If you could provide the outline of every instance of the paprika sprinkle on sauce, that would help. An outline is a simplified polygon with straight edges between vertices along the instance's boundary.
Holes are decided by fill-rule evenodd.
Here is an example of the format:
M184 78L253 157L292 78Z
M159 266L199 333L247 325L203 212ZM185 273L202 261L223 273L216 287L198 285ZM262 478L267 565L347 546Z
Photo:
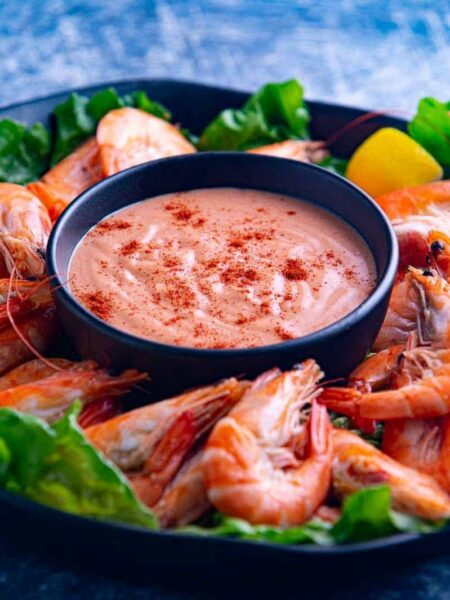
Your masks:
M217 188L180 192L150 199L128 206L100 222L80 242L73 255L69 269L71 292L88 310L120 329L141 337L169 344L203 348L232 348L261 346L300 337L327 326L350 312L366 299L374 286L376 275L374 261L366 244L352 228L329 212L300 200L259 191L228 188Z
M103 320L107 320L110 318L113 308L113 303L110 295L102 291L98 291L94 292L87 292L81 295L79 299L92 313Z

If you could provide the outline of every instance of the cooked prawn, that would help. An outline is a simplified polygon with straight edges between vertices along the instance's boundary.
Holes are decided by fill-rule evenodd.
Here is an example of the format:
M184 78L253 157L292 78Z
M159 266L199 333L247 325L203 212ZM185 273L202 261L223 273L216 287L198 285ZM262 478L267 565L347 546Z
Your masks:
M450 343L450 285L436 273L411 268L403 281L396 284L393 291L384 323L374 343L374 350L379 351L397 344L406 342L411 333L416 332L420 344L429 343L443 347Z
M251 149L248 152L256 154L260 154L295 160L303 162L313 163L317 163L327 157L328 153L323 142L296 140L288 140L281 142L262 146Z
M86 433L89 440L108 458L124 471L131 481L139 498L150 506L154 506L163 495L167 487L177 475L194 444L223 416L240 400L247 384L232 378L220 383L184 393L180 396L137 409L119 416L102 424L87 428Z
M349 386L363 392L369 392L379 390L388 386L393 373L397 369L399 357L405 349L405 345L401 344L397 344L381 351L370 356L357 366L348 378L348 382Z
M448 417L425 419L399 419L386 422L383 434L382 450L400 463L430 475L434 476L439 461L442 445L443 431L442 426Z
M450 210L450 180L444 180L417 186L408 187L385 194L376 198L376 201L387 215L391 221L402 220L415 216L425 215L429 216L448 217Z
M404 345L395 345L370 356L354 369L348 379L348 386L362 392L369 392L382 389L389 387L390 380L398 367L398 361L405 347ZM367 433L373 433L376 429L376 421L372 419L367 420L355 415L353 419L355 427Z
M383 440L383 451L401 463L431 476L448 492L450 492L450 417L431 419L413 419L393 421L386 424Z
M450 236L450 180L406 188L389 193L377 198L377 202L391 220L399 242L400 252L400 273L410 266L426 268L429 258L429 246L433 241L432 236L446 237Z
M428 237L428 246L427 263L431 266L438 272L440 276L444 278L448 281L450 280L450 237L442 233L443 232L432 230Z
M320 393L317 384L323 373L313 360L307 360L299 370L282 373L275 369L260 376L246 393L240 403L216 425L207 442L203 463L206 487L209 499L216 508L225 514L245 519L251 523L270 524L285 526L302 523L311 517L324 500L329 488L332 452L331 443L331 425L325 408L318 405L314 399ZM301 452L305 429L301 423L300 408L311 402L312 407L307 429L308 446L306 453ZM300 454L307 454L303 461Z
M6 183L0 183L0 252L10 274L14 267L22 277L41 277L45 272L45 252L48 238L51 228L51 222L47 210L40 200L22 186Z
M10 325L10 318L20 318L25 316L34 311L47 309L54 306L54 302L49 282L48 280L37 281L39 282L15 279L12 283L9 278L0 279L0 329Z
M30 413L50 422L60 417L64 412L75 400L79 399L86 404L100 397L120 395L126 393L134 384L146 379L146 375L132 369L128 370L117 376L111 376L103 370L95 368L93 364L89 362L82 367L78 366L72 369L59 371L42 379L40 379L0 391L0 406L13 408L20 411Z
M167 485L159 500L152 507L161 526L165 528L183 526L198 520L211 506L206 493L202 463L204 452L201 448L185 461L173 479Z
M99 149L95 138L91 138L66 157L48 172L44 174L40 180L27 185L28 189L39 198L46 207L53 222L57 219L64 209L80 194L103 178L103 171L101 166Z
M16 321L15 324L21 335L19 336L16 330L12 327L8 327L0 331L0 375L11 369L35 357L36 352L41 353L45 351L51 344L54 341L57 330L57 325L55 317L55 312L53 308L45 310L36 311L25 317ZM22 338L25 338L29 342L29 346L25 344ZM30 351L32 346L35 352Z
M195 152L196 150L187 140L177 128L166 121L138 109L126 107L110 111L101 120L98 126L96 138L100 149L100 154L104 175L108 176L133 166L156 159Z
M54 374L56 369L43 362L39 359L33 359L9 371L0 377L0 391L15 387L24 384L33 382L47 377ZM88 362L76 363L67 359L57 358L51 358L50 361L57 369L66 370L80 368L84 368L88 365L92 365L95 369L95 363Z
M390 381L390 389L398 389L404 387L425 378L431 378L443 367L450 364L450 349L444 348L435 348L431 346L417 347L410 349L406 349L399 355L396 368L392 373Z
M0 391L8 389L43 379L55 374L56 371L69 370L76 372L78 370L94 370L98 367L95 362L91 361L76 362L61 358L50 358L44 362L40 359L35 359L27 362L13 369L0 377ZM101 397L90 402L83 407L78 419L80 426L84 428L117 416L121 411L120 398L108 396L106 397Z
M437 482L429 476L407 467L394 460L352 432L341 429L334 429L333 434L334 454L332 471L333 487L337 494L344 497L354 492L374 485L385 484L389 486L391 490L393 507L400 511L426 519L436 520L450 517L450 498Z
M408 418L436 417L450 414L450 365L446 365L435 370L431 376L420 379L399 389L365 393L349 388L329 388L325 389L320 399L329 409L349 416L367 419L386 420Z
M372 393L368 388L363 386L358 389L342 388L326 388L321 395L320 401L325 403L329 408L350 416L361 418L372 418L382 420L388 420L400 418L427 417L433 417L447 414L450 410L445 407L447 394L445 388L446 379L450 374L450 349L442 349L430 347L418 347L411 349L404 349L398 356L395 367L390 374L388 389Z
M121 398L117 396L103 396L84 405L78 417L78 424L83 428L90 427L116 417L122 413L122 405Z

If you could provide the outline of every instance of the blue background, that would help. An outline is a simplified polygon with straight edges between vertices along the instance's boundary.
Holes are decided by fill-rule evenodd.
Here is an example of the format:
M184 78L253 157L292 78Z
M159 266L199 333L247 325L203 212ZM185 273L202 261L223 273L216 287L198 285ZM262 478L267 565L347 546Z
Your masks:
M304 83L308 97L381 109L398 109L402 115L413 110L418 99L427 94L450 100L450 4L448 0L277 0L198 0L161 0L153 2L142 0L0 0L0 105L75 86L124 77L143 76L184 78L250 89L266 82L296 76ZM0 536L0 598L146 598L177 599L246 597L269 598L378 598L382 595L387 600L405 597L413 598L448 597L450 584L450 558L443 557L401 567L382 568L374 563L369 574L358 576L350 563L342 581L330 572L311 576L308 585L299 567L297 584L286 590L282 574L267 574L262 581L240 585L241 572L225 573L224 580L200 585L207 578L200 567L192 574L177 576L175 568L169 584L166 577L152 583L111 579L109 574L94 574L63 560L37 552L30 553ZM234 594L225 583L233 580Z
M163 76L187 78L237 87L253 88L268 81L296 76L303 81L309 97L376 108L413 109L417 99L426 94L448 99L450 95L450 4L448 0L158 0L1 0L0 5L0 63L2 79L0 98L2 104L75 86L110 79L135 76Z

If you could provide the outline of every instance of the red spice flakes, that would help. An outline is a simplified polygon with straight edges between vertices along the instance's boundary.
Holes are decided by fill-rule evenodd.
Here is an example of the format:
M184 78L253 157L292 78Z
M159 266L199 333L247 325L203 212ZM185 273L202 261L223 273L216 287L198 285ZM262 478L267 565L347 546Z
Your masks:
M181 281L173 282L173 287L168 288L166 292L167 299L168 299L174 308L190 308L193 304L195 300L195 295L191 289L185 284Z
M242 239L242 238L237 237L233 237L228 244L229 247L236 248L241 248L244 246L244 242Z
M261 241L262 240L271 240L275 232L274 228L263 230L264 229L259 230L252 230L244 234L243 238L248 241L253 240Z
M211 259L205 264L206 268L211 269L216 269L219 265L219 260L217 259Z
M179 258L174 256L164 255L163 258L163 263L164 267L168 268L168 269L180 267L181 262Z
M96 227L94 231L97 231L101 233L111 231L120 230L124 230L133 226L128 221L122 220L106 220L99 223Z
M242 284L247 285L254 281L259 280L259 275L255 269L247 269L240 267L228 267L222 274L221 272L220 278L223 283L227 283Z
M175 203L169 202L164 206L164 210L168 211L172 213L173 217L179 221L183 221L185 222L190 220L196 211L191 210L189 207L184 204L180 203ZM199 226L198 221L197 222L197 226Z
M261 303L260 307L261 311L265 314L269 314L270 312L270 306L269 302L265 301Z
M229 349L235 347L235 346L230 344L226 344L223 342L215 342L207 347L214 349Z
M195 338L205 338L208 332L207 327L202 323L200 323L194 326L193 333Z
M247 317L242 316L244 315L239 315L235 322L236 325L242 325L247 323L251 320Z
M253 240L257 240L260 241L268 238L268 234L262 231L252 231L250 232L249 232L244 235L244 239L247 241Z
M287 340L294 339L295 336L290 333L287 331L282 327L278 325L278 326L275 327L275 331L279 337L283 340Z
M303 262L299 259L287 259L283 268L282 271L283 276L288 280L293 281L303 281L308 279L309 272L304 266Z
M107 294L102 291L97 291L95 292L86 292L79 295L81 301L90 311L98 317L105 320L109 318L113 309L113 304L111 294Z
M325 257L328 262L333 266L337 267L342 265L342 261L339 257L338 258L334 252L335 251L330 250L325 253Z
M175 324L181 320L182 318L182 316L178 315L179 316L175 316L165 321L164 323L166 326L170 326Z
M285 213L290 216L292 216L296 214L296 211L290 210Z
M173 215L177 220L182 221L188 221L194 215L193 211L187 208L180 208L179 210L173 213Z
M135 253L141 249L141 245L138 241L134 240L133 240L128 243L122 246L119 251L122 256L129 256Z
M241 233L234 233L227 245L231 248L236 248L240 249L245 247L245 242L253 241L270 240L275 232L274 227L269 229L262 229L258 230L252 229L245 231Z

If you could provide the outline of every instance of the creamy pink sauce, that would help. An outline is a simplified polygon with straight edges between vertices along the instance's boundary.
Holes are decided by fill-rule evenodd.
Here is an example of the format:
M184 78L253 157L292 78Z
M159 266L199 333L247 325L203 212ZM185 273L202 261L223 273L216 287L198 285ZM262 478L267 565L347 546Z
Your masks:
M189 191L156 197L129 206L109 216L89 231L74 251L69 270L70 289L78 301L99 317L118 328L137 336L168 344L201 348L238 348L262 346L304 336L337 321L361 304L374 288L376 271L372 255L363 239L347 224L329 212L305 202L266 192L228 188Z

